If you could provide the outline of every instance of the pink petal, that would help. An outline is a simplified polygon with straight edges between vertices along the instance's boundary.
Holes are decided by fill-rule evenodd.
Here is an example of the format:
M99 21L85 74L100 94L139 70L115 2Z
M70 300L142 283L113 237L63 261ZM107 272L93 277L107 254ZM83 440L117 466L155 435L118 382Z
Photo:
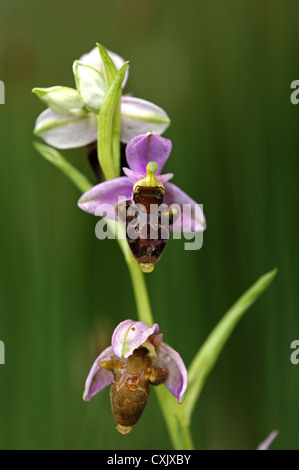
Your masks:
M114 207L120 200L131 199L132 195L133 185L129 178L125 177L120 177L115 179L106 181L95 186L82 195L78 202L78 206L83 210L94 215L105 217L114 220L115 218L115 212Z
M134 350L140 346L153 334L157 334L159 330L159 325L155 324L151 327L145 323L140 321L134 321L129 319L124 321L118 325L113 334L112 339L112 347L115 354L120 358L128 358L132 354Z
M100 361L111 360L115 356L111 346L107 347L95 361L92 367L86 380L84 393L83 397L84 401L89 401L94 395L113 382L114 376L113 372L109 370L99 367L98 364Z
M181 211L181 218L172 226L172 230L176 232L200 232L206 229L206 224L205 217L201 207L189 196L184 192L177 186L171 183L167 182L165 185L165 193L163 202L169 205L174 204L179 204Z
M186 368L184 363L181 357L175 350L168 346L162 344L157 350L157 361L155 365L164 367L168 370L169 376L164 384L171 393L178 399L178 403L182 403L187 389L188 383L188 377Z
M163 185L171 179L173 178L174 174L172 173L167 173L169 174L159 175L157 178Z
M125 174L132 182L134 184L144 178L145 175L143 175L134 171L129 169L129 168L124 167L123 170L123 171ZM174 175L171 173L167 173L169 174L159 175L157 178L163 185L168 181L173 178Z
M146 167L149 162L153 161L158 164L158 168L157 175L160 175L165 164L171 152L172 146L171 140L162 137L154 133L149 133L142 135L138 135L132 138L128 143L126 149L126 155L127 161L131 170L144 175L146 174Z
M140 180L144 178L145 175L143 175L134 171L129 169L129 168L124 167L123 170L123 171L125 174L130 180L134 184Z

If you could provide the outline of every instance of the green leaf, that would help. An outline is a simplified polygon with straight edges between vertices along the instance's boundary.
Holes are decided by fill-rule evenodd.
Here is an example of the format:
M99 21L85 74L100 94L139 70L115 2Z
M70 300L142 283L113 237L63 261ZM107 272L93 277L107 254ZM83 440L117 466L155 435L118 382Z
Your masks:
M51 147L44 144L38 142L34 142L33 144L35 148L42 156L53 164L60 169L63 173L67 175L68 177L75 185L81 192L85 192L93 186L86 176L85 176L72 165L56 150Z
M121 102L122 88L120 88L118 100L116 104L113 119L112 125L111 142L111 154L113 163L118 173L120 169L119 161L120 163L120 145L121 123ZM108 89L111 86L117 74L117 68L105 48L101 44L97 44L101 58L103 66L105 79Z
M107 180L115 178L119 176L119 168L120 162L113 158L112 145L113 125L115 109L119 103L122 83L125 75L128 64L128 62L126 62L117 73L106 95L101 108L98 119L98 156L101 167ZM119 136L118 138L118 144L119 142Z
M106 50L102 45L97 43L97 44L102 61L107 88L109 89L113 82L117 74L117 69L114 63Z
M214 366L223 348L235 327L244 314L248 309L260 296L269 286L277 273L277 269L274 269L257 280L255 284L243 294L243 295L229 310L210 334L205 342L196 355L190 366L188 371L189 383L186 399L182 406L185 418L189 422L196 402L208 375Z
M76 89L60 86L53 86L55 87L43 88L35 88L31 91L36 94L42 102L46 104L50 108L57 113L63 115L68 115L72 114L77 115L82 115L84 112L83 108L83 104L78 93Z
M104 100L107 91L107 87L104 79L99 71L95 68L89 65L83 63L77 60L73 65L73 70L75 78L77 89L81 99L88 109L94 112L98 112L100 109Z

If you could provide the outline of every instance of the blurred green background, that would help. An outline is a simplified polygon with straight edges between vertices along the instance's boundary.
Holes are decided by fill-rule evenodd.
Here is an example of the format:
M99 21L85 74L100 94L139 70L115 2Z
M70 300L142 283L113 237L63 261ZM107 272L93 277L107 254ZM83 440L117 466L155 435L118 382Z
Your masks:
M273 449L299 449L299 367L290 363L290 343L299 337L298 299L298 199L299 107L290 103L290 83L299 78L299 6L297 0L219 0L157 1L117 0L77 1L1 0L0 29L0 78L6 86L6 104L0 106L1 241L0 336L6 347L6 364L0 367L0 449L169 449L171 446L154 392L142 419L133 432L125 438L116 432L107 389L86 405L81 398L86 377L95 358L109 343L113 328L125 318L137 318L128 271L116 242L96 240L94 232L97 219L77 209L78 190L34 150L32 132L35 120L44 107L31 92L31 88L58 85L74 86L71 63L99 42L130 61L130 78L125 90L164 107L173 121L164 135L173 140L173 151L165 172L175 172L175 182L204 206L208 225L202 250L184 251L184 240L170 242L153 274L147 277L154 314L166 341L179 351L188 366L198 348L227 309L259 276L277 266L279 273L272 286L250 310L238 326L206 384L196 408L192 425L196 449L254 449L273 428L280 430ZM91 178L84 149L62 152L75 165Z

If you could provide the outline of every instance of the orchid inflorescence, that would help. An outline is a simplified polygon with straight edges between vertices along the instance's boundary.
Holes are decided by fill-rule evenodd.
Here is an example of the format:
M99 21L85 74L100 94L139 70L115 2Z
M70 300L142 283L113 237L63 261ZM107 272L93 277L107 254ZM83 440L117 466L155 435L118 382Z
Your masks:
M111 407L120 433L128 434L141 416L148 400L151 384L155 387L172 442L176 449L193 449L190 427L190 423L195 404L205 380L212 368L235 325L249 307L268 286L276 274L275 270L262 277L234 305L215 328L195 356L187 372L185 365L179 353L164 343L158 324L154 323L142 271L148 273L152 272L168 241L169 232L180 232L202 233L206 227L205 217L201 207L191 197L170 181L173 177L172 173L161 174L172 150L172 140L161 136L170 124L170 119L164 110L151 102L122 93L128 78L128 62L99 44L72 64L76 88L57 86L46 88L34 88L33 92L49 107L37 117L34 132L48 144L34 143L37 150L70 178L82 194L78 202L79 207L86 212L103 218L116 234L116 224L127 229L125 239L115 236L123 252L130 274L136 300L139 321L125 319L115 328L110 345L96 359L87 377L83 399L88 401L106 386L110 386ZM98 163L106 181L93 185L88 178L70 164L56 149L68 149L87 146L95 144ZM126 165L121 169L121 145L125 147ZM171 394L178 400L170 400Z

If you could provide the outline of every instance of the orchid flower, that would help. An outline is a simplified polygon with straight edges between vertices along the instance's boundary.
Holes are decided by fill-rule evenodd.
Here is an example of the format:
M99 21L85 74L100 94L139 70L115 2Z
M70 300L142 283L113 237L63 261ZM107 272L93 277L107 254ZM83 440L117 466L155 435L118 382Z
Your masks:
M147 196L141 199L142 188L147 190L155 190L155 196L159 190L157 202L165 204L169 207L179 207L180 215L168 229L177 232L202 232L206 226L204 214L200 206L189 196L178 187L169 181L174 175L170 173L161 175L161 173L172 149L172 141L153 133L136 136L129 141L126 148L126 157L129 168L123 168L125 175L99 184L95 186L82 195L78 202L79 207L85 211L94 215L105 217L112 220L116 218L116 207L120 200L139 202L140 198L143 203ZM144 241L143 246L138 245L137 250L139 255L134 251L133 244L127 237L131 249L134 256L139 262L141 269L145 272L151 272L159 257L155 252L157 243L152 243L152 248ZM150 200L154 200L151 191ZM159 255L161 255L161 249L159 247Z
M112 410L118 424L117 430L123 434L130 432L143 413L149 394L149 384L158 385L163 383L166 387L177 399L179 404L183 402L188 383L187 370L181 357L174 349L162 343L163 336L159 331L159 325L155 323L152 327L141 321L134 321L129 319L124 321L117 326L113 333L111 345L102 352L94 362L86 381L83 399L89 401L97 393L107 386L112 385L110 393Z
M34 133L43 139L50 145L56 148L65 149L81 147L91 144L97 140L97 116L107 92L107 88L102 60L97 46L72 64L76 85L76 89L60 86L56 86L48 88L34 88L33 92L49 107L37 117ZM121 142L126 143L136 135L150 131L162 134L170 124L170 119L164 110L151 102L131 96L121 96ZM123 58L113 52L107 51L118 70L126 63ZM128 76L128 69L121 86L125 86Z

